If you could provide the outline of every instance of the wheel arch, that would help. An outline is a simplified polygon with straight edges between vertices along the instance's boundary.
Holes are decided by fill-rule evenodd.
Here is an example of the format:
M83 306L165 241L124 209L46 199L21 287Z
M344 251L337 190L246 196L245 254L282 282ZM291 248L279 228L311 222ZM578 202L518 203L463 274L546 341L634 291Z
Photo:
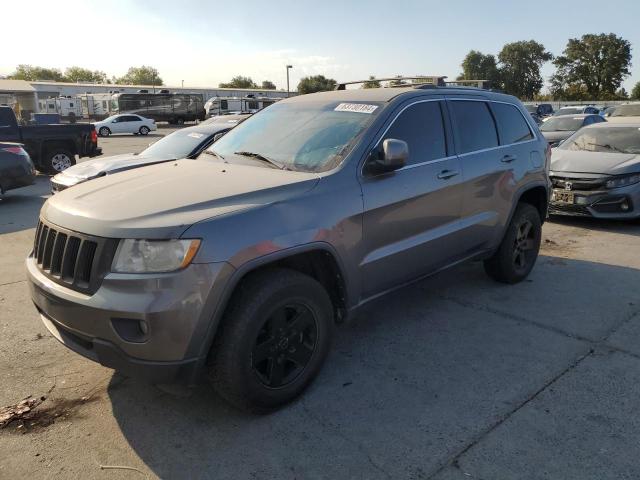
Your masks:
M544 223L547 215L548 205L549 200L548 195L549 195L547 187L543 185L534 185L522 191L518 197L517 203L527 203L535 207L539 211L541 223ZM511 217L516 209L512 208Z

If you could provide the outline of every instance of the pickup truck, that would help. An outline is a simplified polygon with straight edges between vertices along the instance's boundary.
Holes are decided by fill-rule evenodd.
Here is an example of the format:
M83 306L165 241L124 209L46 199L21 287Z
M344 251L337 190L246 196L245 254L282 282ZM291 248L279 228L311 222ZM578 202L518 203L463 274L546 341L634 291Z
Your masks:
M82 157L93 157L103 154L97 143L97 134L92 124L67 124L35 125L23 126L19 125L12 109L6 106L0 106L0 141L15 142L22 144L34 163L36 169L44 173L53 174L60 172L75 164L75 155Z

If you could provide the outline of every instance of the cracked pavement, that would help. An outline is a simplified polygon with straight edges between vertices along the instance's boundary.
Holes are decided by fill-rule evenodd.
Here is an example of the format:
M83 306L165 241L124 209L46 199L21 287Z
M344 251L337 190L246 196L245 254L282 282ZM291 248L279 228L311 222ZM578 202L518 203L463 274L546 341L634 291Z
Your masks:
M28 396L49 395L40 407L52 407L38 425L0 429L0 477L115 479L153 478L288 479L569 479L640 479L640 224L564 219L544 224L542 254L528 281L512 286L496 284L484 276L480 262L462 265L368 304L349 324L338 327L332 351L319 378L298 402L269 416L251 416L233 411L204 384L193 391L162 389L128 380L65 349L45 331L29 299L22 263L31 246L37 212L47 192L46 177L39 177L37 186L15 191L0 201L0 386L0 406L13 404ZM116 137L100 141L107 155L138 149L138 138Z

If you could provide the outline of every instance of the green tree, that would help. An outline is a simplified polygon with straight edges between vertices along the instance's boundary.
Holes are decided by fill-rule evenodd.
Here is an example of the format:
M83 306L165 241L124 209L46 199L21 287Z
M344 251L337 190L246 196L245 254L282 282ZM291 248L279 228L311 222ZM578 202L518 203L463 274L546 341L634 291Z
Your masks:
M553 55L545 49L543 45L533 40L521 41L505 44L498 55L498 59L500 63L499 74L503 88L506 92L526 100L531 100L539 93L544 84L540 71L543 64L553 59Z
M614 97L623 80L630 74L631 58L631 47L630 42L612 33L610 34L587 34L578 39L570 39L562 55L557 57L553 62L557 69L552 78L552 89L560 95L564 94L571 87L576 88L581 87L585 90L588 99L594 100Z
M326 78L322 75L303 77L299 82L297 89L300 94L306 94L315 92L332 90L336 87L337 83L335 79Z
M66 69L64 76L65 80L71 82L80 82L103 83L107 83L107 77L105 73L101 71L96 70L92 71L88 69L76 66L73 66Z
M158 70L152 67L144 65L140 67L130 67L127 72L123 77L117 78L114 77L114 83L136 85L146 85L161 86L165 84L159 75Z
M263 89L274 90L276 89L276 85L272 82L268 80L264 80L261 85L262 90Z
M17 67L15 72L7 78L11 79L32 81L43 80L64 81L64 77L59 69L53 69L36 66L33 66L25 64L19 64Z
M461 65L462 69L462 73L456 78L459 80L488 80L491 86L496 87L500 87L500 74L495 56L491 54L483 54L481 51L471 50L465 57Z
M365 89L375 88L379 88L382 86L381 85L380 81L376 80L374 76L369 76L369 80L363 83L362 88Z
M636 83L631 92L630 97L631 99L636 100L640 100L640 81Z
M257 84L249 77L245 77L239 75L232 78L230 82L224 83L220 83L219 86L221 88L231 88L254 89L258 88Z

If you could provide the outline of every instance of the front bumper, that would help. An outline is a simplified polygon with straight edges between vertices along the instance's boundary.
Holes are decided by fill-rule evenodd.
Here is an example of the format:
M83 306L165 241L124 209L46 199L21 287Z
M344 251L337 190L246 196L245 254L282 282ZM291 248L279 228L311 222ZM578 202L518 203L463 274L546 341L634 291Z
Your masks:
M181 271L168 274L108 274L94 295L87 295L53 282L40 271L31 255L26 262L28 282L32 299L46 327L59 341L72 350L107 367L117 370L128 376L138 377L152 382L195 381L205 353L203 344L212 321L213 313L219 299L220 285L230 268L226 263L194 264ZM143 321L147 328L139 328Z
M554 188L548 211L552 215L564 215L590 217L605 219L629 219L640 218L640 186L636 185L603 191L571 191L572 201L559 201L558 197L570 192L563 189Z

